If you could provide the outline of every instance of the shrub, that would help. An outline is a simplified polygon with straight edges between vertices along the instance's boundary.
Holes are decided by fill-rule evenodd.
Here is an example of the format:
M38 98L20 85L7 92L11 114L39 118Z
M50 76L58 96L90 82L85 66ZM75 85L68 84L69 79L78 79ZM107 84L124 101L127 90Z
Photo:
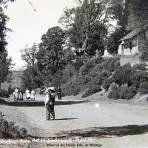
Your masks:
M95 77L97 74L101 72L103 68L102 64L99 64L95 65L95 66L90 73L91 78L92 77Z
M144 61L148 60L148 51L144 51L144 53L143 51L139 58L142 60L140 61Z
M135 71L139 70L140 71L145 71L146 69L146 64L144 63L139 63L141 64L136 64L132 67L136 70Z
M80 68L83 64L83 60L81 58L77 58L75 62L73 63L73 67L74 66L76 71L79 71Z
M112 82L112 79L110 78L106 78L108 79L105 79L102 85L103 88L107 91L109 88Z
M1 111L0 114L0 138L10 138L14 139L19 138L23 138L27 137L27 130L25 128L19 129L19 127L14 125L14 122L9 121L11 122L9 122L3 118L3 115Z
M75 82L71 81L62 86L62 96L66 96L67 94L67 96L74 95L74 96L79 94L79 93L81 89L80 86Z
M127 98L128 100L133 98L136 94L137 92L137 88L132 86L131 86L127 88L126 96L126 100Z
M136 87L138 89L140 87L140 83L144 81L148 81L148 73L144 71L137 71L131 75L131 80L130 81L132 82L130 82L132 86Z
M11 94L13 93L15 89L13 88L12 87L11 83L8 87L8 93Z
M125 85L121 85L123 86L119 87L118 92L119 90L119 98L122 99L126 99L127 90L127 86Z
M1 89L0 94L1 97L6 97L7 99L10 95L8 91L4 89Z
M148 93L148 81L144 81L140 83L140 86L138 90L140 93L144 94Z
M112 83L109 89L109 92L108 97L112 99L119 99L118 85L117 85L114 83Z
M101 91L101 87L98 85L91 85L85 92L82 96L82 98L87 97L91 95L100 91Z
M121 66L117 69L115 71L113 75L112 74L112 78L113 82L117 83L118 85L127 84L130 82L131 76L133 74L133 70L130 64L126 64L126 65Z
M111 72L113 72L119 65L120 67L120 63L119 58L109 58L105 60L102 64L103 64L103 68Z

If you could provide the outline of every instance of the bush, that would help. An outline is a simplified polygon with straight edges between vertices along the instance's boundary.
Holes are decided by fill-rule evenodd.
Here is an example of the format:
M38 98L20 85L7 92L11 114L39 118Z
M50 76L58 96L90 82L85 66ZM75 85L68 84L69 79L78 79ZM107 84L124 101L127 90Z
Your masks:
M137 71L131 75L131 80L130 81L132 82L130 82L132 86L136 87L138 89L140 87L140 83L146 81L148 81L148 73L144 71Z
M3 118L3 115L1 111L0 114L0 138L7 138L5 139L10 138L14 139L19 138L23 138L27 137L27 130L25 128L19 129L19 127L14 125L14 122L9 121L11 122L9 122Z
M109 98L116 99L127 99L127 100L131 99L136 95L137 91L136 87L130 86L129 88L127 85L123 85L119 87L115 84L114 84L111 89L111 90L108 95Z
M81 89L80 86L75 82L71 81L62 86L62 96L66 96L67 94L67 96L74 95L74 96L79 94L79 93Z
M142 60L140 61L147 61L148 59L148 51L144 51L144 53L143 51L140 57L138 57Z
M119 67L117 66L120 66L120 59L118 58L110 58L106 59L103 63L103 67L104 69L109 71L112 72Z
M11 83L8 87L8 93L11 94L13 93L15 89L13 88L12 87Z
M83 64L83 60L81 58L77 58L75 62L73 63L73 67L74 66L76 71L79 71L80 68Z
M137 71L145 71L146 69L146 64L144 63L139 63L141 64L136 64L132 67L136 70L135 71L139 70Z
M103 88L107 91L109 89L110 85L112 82L112 80L108 78L106 79L105 80L102 85Z
M128 89L127 87L126 98L127 100L131 99L135 96L137 92L137 88L132 86L131 85Z
M140 86L138 90L140 93L144 94L148 93L148 81L144 81L140 83Z
M118 92L119 90L119 98L122 99L126 99L127 90L127 86L125 85L121 85L123 86L119 87Z
M108 97L112 99L119 99L118 85L117 85L114 83L112 83L109 89L109 92Z
M8 98L10 95L9 91L5 90L6 89L1 89L0 93L0 97L4 97Z
M93 94L98 92L101 91L101 87L98 85L91 85L85 92L82 96L82 98L90 96Z
M121 86L123 84L129 84L130 83L131 75L134 73L132 68L130 64L126 64L126 65L121 66L117 69L115 71L112 77L113 82L114 82Z

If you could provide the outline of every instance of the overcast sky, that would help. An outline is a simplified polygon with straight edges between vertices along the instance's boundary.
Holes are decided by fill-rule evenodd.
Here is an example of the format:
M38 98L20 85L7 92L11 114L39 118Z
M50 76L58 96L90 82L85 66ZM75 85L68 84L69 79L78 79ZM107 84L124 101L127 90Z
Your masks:
M7 33L7 37L8 45L7 47L9 56L12 57L13 61L15 64L15 68L19 68L24 65L23 61L21 59L21 54L20 50L25 48L27 44L29 46L31 46L34 42L39 43L40 41L41 36L48 30L48 28L58 25L58 21L59 17L63 14L63 9L66 7L72 8L75 5L74 0L17 0L13 3L11 3L5 11L6 15L10 18L9 22L7 23L7 27L11 28L12 32ZM33 6L29 5L29 1L30 2L34 5ZM36 9L36 11L33 10Z

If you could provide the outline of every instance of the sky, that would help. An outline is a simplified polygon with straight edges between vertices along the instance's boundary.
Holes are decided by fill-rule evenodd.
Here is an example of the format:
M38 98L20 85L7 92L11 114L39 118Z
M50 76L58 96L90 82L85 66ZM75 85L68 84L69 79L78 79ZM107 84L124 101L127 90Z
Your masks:
M46 33L49 28L55 26L59 25L58 21L60 17L63 13L63 9L66 7L70 8L76 5L74 1L75 0L17 0L13 3L10 3L5 11L6 15L11 19L7 22L7 27L11 29L13 31L7 33L7 41L8 43L7 48L8 52L8 56L12 58L14 64L15 64L14 68L16 69L20 69L21 67L25 65L25 64L21 58L21 50L25 48L26 46L30 47L35 43L40 43L41 36L45 33Z

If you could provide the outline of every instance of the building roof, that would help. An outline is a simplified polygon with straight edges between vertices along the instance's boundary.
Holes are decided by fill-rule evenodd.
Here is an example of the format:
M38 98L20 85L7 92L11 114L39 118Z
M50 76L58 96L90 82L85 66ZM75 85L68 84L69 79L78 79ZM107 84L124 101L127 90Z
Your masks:
M122 41L127 40L132 38L136 36L137 35L143 31L141 30L148 30L148 24L144 25L143 26L143 27L136 28L130 32L121 39L119 40Z
M122 39L119 40L122 41L130 39L134 37L142 31L142 29L141 28L137 28L133 30L122 38Z

